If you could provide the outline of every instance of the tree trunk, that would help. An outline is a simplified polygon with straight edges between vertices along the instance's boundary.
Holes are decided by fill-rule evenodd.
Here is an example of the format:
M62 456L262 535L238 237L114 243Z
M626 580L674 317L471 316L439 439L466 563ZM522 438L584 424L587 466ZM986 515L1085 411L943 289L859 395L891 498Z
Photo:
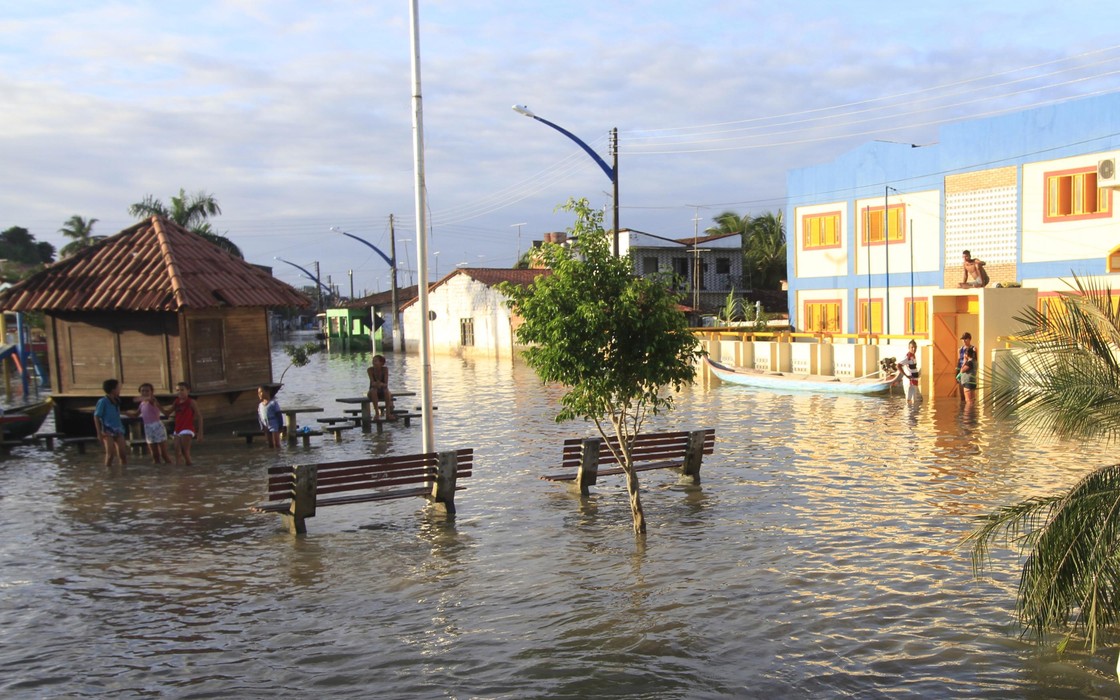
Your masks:
M630 467L626 472L627 488L632 512L634 533L639 535L646 533L646 525L640 498L639 484L636 472Z

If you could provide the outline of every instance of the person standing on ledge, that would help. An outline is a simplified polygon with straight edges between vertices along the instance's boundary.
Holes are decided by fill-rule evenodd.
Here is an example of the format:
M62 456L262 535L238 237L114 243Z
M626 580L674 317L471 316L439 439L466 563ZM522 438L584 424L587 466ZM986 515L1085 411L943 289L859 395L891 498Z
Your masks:
M973 258L969 250L964 250L962 254L963 260L962 266L964 275L962 281L959 285L960 288L979 288L986 287L990 280L984 268L986 263L981 260Z

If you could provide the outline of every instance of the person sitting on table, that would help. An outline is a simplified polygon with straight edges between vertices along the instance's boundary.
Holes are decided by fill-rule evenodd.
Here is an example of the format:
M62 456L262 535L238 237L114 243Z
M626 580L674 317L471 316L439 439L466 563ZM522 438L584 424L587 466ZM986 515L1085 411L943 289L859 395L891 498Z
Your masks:
M268 442L268 447L277 448L281 447L281 435L283 424L283 417L279 404L272 395L270 387L261 384L257 392L259 400L258 411L258 418L259 424Z
M371 402L373 418L381 418L380 400L385 402L384 416L388 421L396 420L393 397L388 387L388 373L384 356L379 354L373 357L372 365L367 370L369 381L369 388L367 394Z

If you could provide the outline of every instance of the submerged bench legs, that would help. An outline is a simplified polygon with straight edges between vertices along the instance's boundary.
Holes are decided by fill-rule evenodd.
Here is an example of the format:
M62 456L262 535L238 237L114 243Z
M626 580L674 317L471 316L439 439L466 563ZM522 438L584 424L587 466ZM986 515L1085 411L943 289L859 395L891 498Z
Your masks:
M284 522L291 534L306 534L306 528L305 519L315 516L317 493L317 467L313 463L294 466L293 495L288 513L281 513Z

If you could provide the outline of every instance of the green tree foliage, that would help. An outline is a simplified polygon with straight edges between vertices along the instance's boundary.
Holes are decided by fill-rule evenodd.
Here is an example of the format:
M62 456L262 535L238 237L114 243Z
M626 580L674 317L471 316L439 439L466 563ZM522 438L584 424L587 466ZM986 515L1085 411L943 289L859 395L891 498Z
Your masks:
M754 217L747 215L740 216L733 211L725 211L713 219L715 224L704 232L709 235L717 235L737 233L741 235L743 260L743 283L750 289L778 290L781 286L781 281L786 278L786 239L782 212L764 214Z
M43 242L37 242L32 234L25 228L14 226L0 233L0 257L11 262L27 265L39 265L52 262L54 257L54 248L51 244Z
M699 350L696 338L690 332L684 314L677 309L678 297L659 280L632 276L629 259L612 256L610 238L602 226L602 213L591 209L586 200L571 200L561 207L577 216L569 237L575 240L571 247L545 243L540 254L553 274L540 276L527 288L503 283L500 290L510 298L509 305L524 321L517 331L518 341L529 345L524 357L544 382L554 382L566 387L557 421L581 418L593 421L601 436L607 437L607 424L619 441L618 459L625 471L635 534L647 531L630 449L647 416L671 408L674 399L665 389L678 390L693 379Z
M69 257L93 245L95 241L92 235L93 226L99 219L93 218L87 220L75 213L58 232L71 239L71 242L64 246L59 252L61 258Z
M278 382L282 383L288 370L294 367L301 367L305 366L310 362L310 358L322 350L322 348L319 344L312 342L308 342L302 345L297 345L291 344L285 345L283 349L290 359L290 363L282 372Z
M1065 630L1060 649L1078 632L1084 632L1090 649L1096 649L1101 631L1120 622L1120 464L1098 468L1063 493L1032 498L999 509L981 519L981 526L966 539L973 546L973 564L979 573L989 559L988 548L993 541L1006 542L1027 556L1022 568L1016 608L1023 630L1040 643L1049 632ZM1062 295L1062 308L1043 314L1030 307L1015 319L1023 325L1012 361L992 372L992 397L997 417L1016 417L1023 426L1038 433L1074 439L1115 439L1120 436L1120 314L1111 289L1089 280L1074 279L1073 292Z
M224 235L214 232L208 218L221 214L221 208L215 196L204 191L188 196L182 187L177 195L171 198L170 208L153 195L146 195L142 201L132 204L128 211L130 215L141 219L156 215L166 218L187 229L203 237L239 258L243 258L240 249Z

